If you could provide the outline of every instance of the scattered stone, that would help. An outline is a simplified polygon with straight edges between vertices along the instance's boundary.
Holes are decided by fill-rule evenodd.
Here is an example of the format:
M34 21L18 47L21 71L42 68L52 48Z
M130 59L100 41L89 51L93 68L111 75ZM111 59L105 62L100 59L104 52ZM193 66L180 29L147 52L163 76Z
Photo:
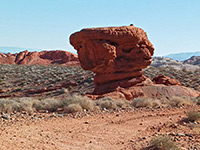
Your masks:
M176 136L176 133L175 132L171 132L170 134L169 132L169 135L174 136Z
M2 114L1 118L2 116L2 118L7 120L11 119L10 115L8 114Z
M177 133L177 136L185 136L185 134L181 133Z
M64 114L57 114L58 117L64 117Z
M192 137L194 136L191 134L185 134L185 136Z
M145 138L147 137L142 137L143 140L147 139Z
M169 86L170 85L181 85L180 82L175 79L171 79L171 78L164 75L159 75L159 76L154 78L152 81L157 84L164 84Z

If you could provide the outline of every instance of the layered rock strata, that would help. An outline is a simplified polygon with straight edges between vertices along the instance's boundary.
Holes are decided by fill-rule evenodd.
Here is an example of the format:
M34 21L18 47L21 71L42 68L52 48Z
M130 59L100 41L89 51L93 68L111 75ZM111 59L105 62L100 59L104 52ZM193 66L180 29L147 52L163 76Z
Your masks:
M94 93L87 95L93 99L106 96L112 97L117 99L120 98L124 98L130 100L136 97L143 97L163 99L169 99L173 96L184 96L195 97L199 96L199 92L189 88L181 86L179 82L173 79L171 79L165 76L161 76L154 79L154 83L149 79L143 75L142 69L146 68L147 66L151 64L151 59L154 52L154 48L148 38L146 33L140 28L134 27L133 25L129 26L115 27L93 28L84 29L71 35L70 38L70 42L74 47L77 50L80 63L83 69L92 71L96 74L94 79L95 87Z
M97 74L95 76L94 82L96 86L94 93L98 94L103 92L107 92L117 87L117 86L124 87L129 87L141 83L147 79L142 73L142 69L147 67L151 62L151 57L154 52L154 47L148 39L147 34L141 28L137 28L133 26L124 26L122 27L114 27L96 28L84 29L71 35L70 38L70 42L74 47L77 50L80 62L83 69L92 71Z

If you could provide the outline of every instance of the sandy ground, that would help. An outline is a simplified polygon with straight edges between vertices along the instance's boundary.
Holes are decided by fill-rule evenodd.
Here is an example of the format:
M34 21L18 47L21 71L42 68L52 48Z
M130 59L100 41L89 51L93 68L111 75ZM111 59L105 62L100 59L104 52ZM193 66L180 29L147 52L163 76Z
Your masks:
M173 133L172 137L177 143L180 148L184 150L191 148L191 150L200 150L200 136L198 132L198 123L196 126L188 123L180 123L180 121L186 117L188 110L196 110L200 111L200 107L196 106L191 108L171 108L135 110L127 112L124 111L115 113L105 113L86 116L80 118L64 117L47 118L35 120L26 120L26 119L12 123L9 122L1 124L0 131L0 150L51 150L138 150L146 147L153 136ZM175 135L179 133L181 135Z

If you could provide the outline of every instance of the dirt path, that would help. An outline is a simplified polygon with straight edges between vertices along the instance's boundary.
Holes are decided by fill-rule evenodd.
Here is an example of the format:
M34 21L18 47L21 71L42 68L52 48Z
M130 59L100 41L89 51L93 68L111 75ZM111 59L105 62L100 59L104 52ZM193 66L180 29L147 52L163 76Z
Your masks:
M130 150L128 149L137 150L148 145L148 141L152 138L152 135L156 135L173 132L176 133L193 134L191 139L187 136L177 137L179 145L182 149L190 147L190 144L197 147L200 142L200 137L198 134L194 134L192 129L185 125L182 125L177 122L184 118L189 108L176 108L170 109L164 108L166 109L146 110L137 110L129 112L126 112L99 114L92 116L85 116L85 117L76 119L68 117L63 117L34 121L18 122L9 126L0 127L0 150L28 150L32 149L55 150ZM196 109L200 110L198 106Z

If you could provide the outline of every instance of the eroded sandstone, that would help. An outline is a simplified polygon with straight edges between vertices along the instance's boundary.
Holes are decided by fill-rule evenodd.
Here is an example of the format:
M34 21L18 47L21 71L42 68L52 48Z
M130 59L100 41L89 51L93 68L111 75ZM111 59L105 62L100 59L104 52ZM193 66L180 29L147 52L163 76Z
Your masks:
M174 96L184 96L195 97L199 96L199 92L187 87L180 86L180 84L178 81L165 76L161 76L154 79L154 83L149 79L143 75L142 69L146 68L147 66L151 64L151 59L154 52L154 48L148 38L146 33L140 28L132 26L124 26L120 27L91 28L84 29L71 35L70 38L70 42L74 47L77 51L80 62L83 69L92 71L92 72L96 73L94 80L95 86L94 93L87 95L93 99L95 99L103 96L117 98L124 98L130 100L136 97L145 97L163 99L169 99Z
M52 64L69 65L79 65L78 56L69 52L60 50L50 51L32 52L28 52L27 50L25 51L21 51L23 52L13 54L9 53L8 54L0 53L0 64L10 64L27 65L48 65Z
M135 85L144 81L147 77L143 76L142 69L147 67L151 62L151 57L154 51L154 47L148 39L147 34L141 28L137 28L133 26L125 26L121 27L116 27L96 28L84 29L71 35L70 38L70 42L74 47L77 50L80 62L83 69L92 71L96 73L94 81L96 86L95 93L103 92L98 90L104 88L105 93L107 88L108 92L109 91L117 86L128 87Z

